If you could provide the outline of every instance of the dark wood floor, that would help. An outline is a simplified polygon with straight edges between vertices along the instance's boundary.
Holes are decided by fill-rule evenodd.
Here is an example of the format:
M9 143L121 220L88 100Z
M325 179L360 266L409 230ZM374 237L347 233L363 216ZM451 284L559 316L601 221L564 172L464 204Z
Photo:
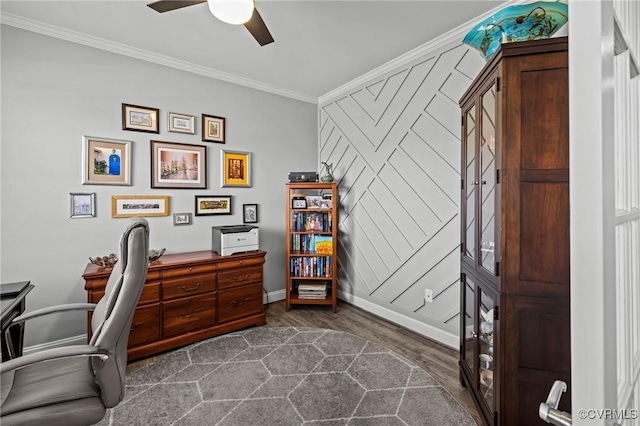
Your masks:
M285 301L280 301L269 304L266 310L267 318L267 324L271 326L303 326L333 329L350 333L379 344L411 360L431 374L473 417L479 425L481 421L469 392L461 386L459 380L458 360L459 356L458 351L450 348L349 304L339 301L337 313L333 313L330 307L311 305L295 305L289 312L285 312Z
M289 312L285 312L285 301L271 303L266 307L267 324L271 326L295 326L314 327L332 329L350 333L379 344L395 352L404 356L426 370L471 414L478 424L482 423L468 390L460 386L458 367L458 352L450 348L342 301L338 305L338 313L333 313L330 307L311 305L296 305ZM158 358L153 357L128 365L127 372L132 371Z

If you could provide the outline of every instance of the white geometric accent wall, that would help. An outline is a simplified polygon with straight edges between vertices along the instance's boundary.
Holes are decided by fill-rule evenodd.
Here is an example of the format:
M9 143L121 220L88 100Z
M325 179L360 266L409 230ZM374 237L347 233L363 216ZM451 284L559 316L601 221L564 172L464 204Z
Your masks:
M440 47L365 83L323 101L319 108L319 130L320 160L333 165L340 195L338 260L339 264L339 288L342 293L353 296L377 313L392 319L402 318L440 332L430 336L452 346L458 346L460 292L459 265L460 129L459 99L485 63L479 53L456 41ZM425 304L424 297L426 288L433 289L433 303Z

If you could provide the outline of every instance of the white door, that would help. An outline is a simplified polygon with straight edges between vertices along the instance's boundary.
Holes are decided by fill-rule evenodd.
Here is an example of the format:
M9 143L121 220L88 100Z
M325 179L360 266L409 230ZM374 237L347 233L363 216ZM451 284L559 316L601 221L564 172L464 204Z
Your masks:
M633 77L633 58L640 59L640 2L636 0L569 0L570 145L571 263L572 415L574 425L639 425L640 391L640 202L639 103L640 77ZM618 22L618 35L614 29L614 19Z

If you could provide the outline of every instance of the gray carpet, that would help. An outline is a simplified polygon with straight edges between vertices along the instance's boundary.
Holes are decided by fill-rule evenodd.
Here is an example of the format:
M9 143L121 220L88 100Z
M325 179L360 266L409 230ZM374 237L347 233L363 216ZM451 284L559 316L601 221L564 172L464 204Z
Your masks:
M397 425L477 425L471 416L425 371L406 359L374 343L344 332L313 328L262 326L217 337L171 352L159 360L128 375L125 400L107 413L100 425L146 426L151 425L200 426L205 425L235 426L342 425L392 426Z

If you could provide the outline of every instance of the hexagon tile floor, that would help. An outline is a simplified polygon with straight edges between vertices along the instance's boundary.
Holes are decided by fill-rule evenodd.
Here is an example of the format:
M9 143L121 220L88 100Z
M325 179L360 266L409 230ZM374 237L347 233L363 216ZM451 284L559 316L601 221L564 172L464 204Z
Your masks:
M475 421L429 374L406 359L374 343L344 332L313 328L261 326L213 338L172 352L155 362L128 375L125 399L114 409L109 410L99 426L163 425L188 426L218 425L222 426L357 425L377 426L413 425L476 425Z

